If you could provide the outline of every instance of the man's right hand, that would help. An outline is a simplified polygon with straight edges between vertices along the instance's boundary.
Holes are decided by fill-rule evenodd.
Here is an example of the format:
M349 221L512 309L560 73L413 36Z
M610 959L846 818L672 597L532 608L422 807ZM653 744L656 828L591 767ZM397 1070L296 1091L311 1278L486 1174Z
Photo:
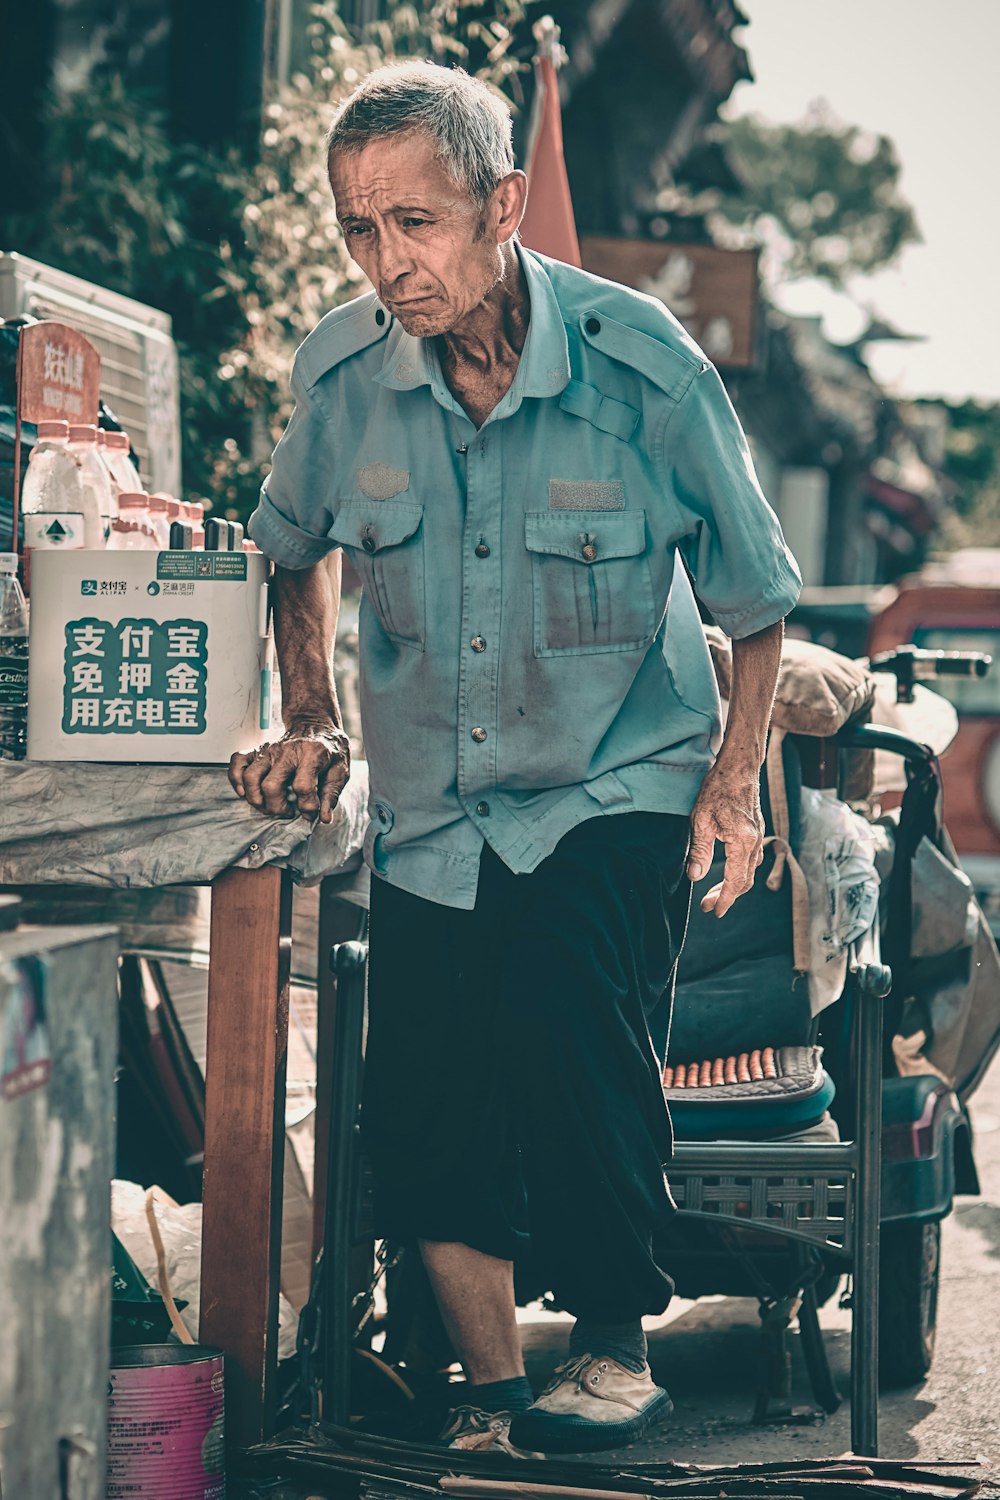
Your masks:
M235 792L258 810L273 816L318 816L321 822L328 823L350 776L350 743L342 729L332 723L327 726L292 727L279 741L265 743L250 753L237 753L231 759L228 775Z

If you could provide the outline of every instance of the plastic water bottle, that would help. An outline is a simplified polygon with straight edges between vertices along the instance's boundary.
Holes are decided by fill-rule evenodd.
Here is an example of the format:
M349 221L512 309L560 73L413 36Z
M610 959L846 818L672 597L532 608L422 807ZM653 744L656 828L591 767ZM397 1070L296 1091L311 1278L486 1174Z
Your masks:
M0 759L19 760L25 758L28 693L28 621L26 601L17 578L18 557L16 553L0 553Z
M91 424L69 424L69 451L78 457L83 481L83 508L84 546L89 549L98 549L104 546L111 529L111 524L117 513L116 497L113 493L110 476L101 458L97 445L97 427Z
M121 492L136 492L142 490L142 482L137 470L130 457L130 442L126 432L110 431L98 428L97 441L98 454L109 481L112 504L112 511L106 519L106 546L110 546L114 524L118 517L118 497Z
M68 450L68 424L63 421L40 421L37 430L37 441L31 452L22 487L21 509L24 520L25 554L40 548L79 548L84 546L82 473L77 456Z
M101 429L98 433L98 445L105 463L112 475L117 489L129 492L137 492L142 488L139 474L130 457L130 442L127 433Z
M108 543L108 550L164 550L160 546L148 508L149 496L142 491L133 493L123 492L118 496L119 516L113 524Z
M150 521L159 546L161 550L169 550L169 530L168 501L169 497L164 492L155 492L148 495L148 512Z

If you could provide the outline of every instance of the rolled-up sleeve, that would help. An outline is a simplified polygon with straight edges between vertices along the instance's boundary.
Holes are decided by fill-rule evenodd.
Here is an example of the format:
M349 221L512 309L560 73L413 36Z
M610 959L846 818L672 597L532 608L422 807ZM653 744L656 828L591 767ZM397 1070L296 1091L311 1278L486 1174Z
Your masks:
M337 545L330 537L335 480L335 450L329 423L293 370L290 387L297 402L290 421L273 454L271 470L262 487L259 504L249 520L249 534L263 553L279 565L296 571L314 565Z
M711 612L719 626L732 638L740 639L781 620L795 604L801 588L800 572L784 540L778 520L760 488L746 438L718 373L710 365L697 374L663 426L658 452L665 489L679 510L676 541L693 580L696 595Z

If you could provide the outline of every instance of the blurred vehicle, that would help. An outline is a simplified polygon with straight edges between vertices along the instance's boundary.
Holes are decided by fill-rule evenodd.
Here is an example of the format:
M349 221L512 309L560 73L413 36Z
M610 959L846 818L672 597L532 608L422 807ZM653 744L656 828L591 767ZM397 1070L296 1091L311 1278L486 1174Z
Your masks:
M941 763L948 829L994 933L1000 932L1000 670L982 676L944 677L927 684L949 699L959 713L959 732ZM906 643L932 651L974 651L1000 657L1000 549L965 549L901 581L896 597L872 622L868 645L870 656Z

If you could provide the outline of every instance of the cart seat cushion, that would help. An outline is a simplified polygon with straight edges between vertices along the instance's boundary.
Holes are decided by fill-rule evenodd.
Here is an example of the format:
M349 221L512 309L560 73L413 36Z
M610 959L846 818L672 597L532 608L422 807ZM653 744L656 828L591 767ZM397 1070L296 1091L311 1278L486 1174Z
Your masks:
M679 1087L663 1086L677 1139L767 1139L783 1137L816 1124L827 1112L835 1096L835 1088L822 1063L822 1049L813 1045L754 1049L738 1059L743 1081ZM684 1069L687 1076L718 1077L717 1059L685 1059L676 1054L677 1060L666 1064L665 1078L672 1080ZM763 1058L769 1076L761 1076L761 1066L747 1066L751 1059ZM759 1076L746 1077L749 1071Z
M791 883L787 875L778 891L769 890L765 879L773 864L773 850L765 850L764 862L753 887L720 919L700 911L700 898L723 876L723 860L716 861L707 879L695 886L689 925L679 962L672 1007L665 1001L651 1014L650 1032L661 1060L668 1049L672 1057L690 1059L750 1051L765 1037L782 1046L806 1045L815 1039L807 977L794 970Z
M724 849L718 844L711 871L694 888L690 919L678 966L673 1006L664 1001L653 1013L649 1026L658 1055L663 1059L669 1035L673 1057L698 1058L754 1049L763 1037L780 1046L806 1045L814 1040L807 979L794 970L791 883L787 868L778 891L769 890L766 883L775 859L773 845L767 849L751 891L740 898L721 920L700 910L700 900L724 875ZM786 740L781 747L788 806L789 842L797 853L800 833L801 769L797 749ZM766 775L761 776L761 809L767 834L775 832Z
M784 640L772 716L772 723L792 733L821 737L832 737L847 724L867 717L875 699L876 681L863 662L848 658L815 643L786 636ZM730 640L716 627L708 627L706 632L721 696L728 699L731 690L732 652Z

